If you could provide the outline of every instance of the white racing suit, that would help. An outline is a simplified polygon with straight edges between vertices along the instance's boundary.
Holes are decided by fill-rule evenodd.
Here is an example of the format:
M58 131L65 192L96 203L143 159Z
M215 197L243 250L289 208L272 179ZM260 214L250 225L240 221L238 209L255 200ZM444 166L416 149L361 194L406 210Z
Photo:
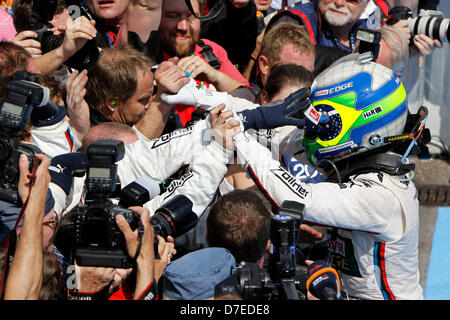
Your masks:
M340 271L343 286L350 297L362 299L423 299L423 291L419 283L418 254L419 206L416 188L412 182L402 182L397 178L384 173L371 173L354 176L346 183L341 184L325 182L309 184L296 179L276 161L272 159L269 151L254 140L242 133L235 137L238 159L273 204L278 207L286 200L296 201L305 204L304 223L330 227L338 232L328 232L327 239L331 265Z
M75 151L81 147L81 143L73 133L68 121L64 118L66 114L65 109L59 105L59 113L49 121L42 121L39 126L33 125L30 130L32 143L40 148L42 152L51 158L57 155Z
M143 206L150 210L151 215L166 201L178 194L182 194L188 197L193 203L193 210L199 217L213 199L219 185L227 171L226 165L230 162L233 155L233 151L225 150L211 138L210 122L209 118L200 121L193 127L186 129L180 129L153 140L144 139L125 145L125 157L117 163L117 174L123 187L140 177L147 176L159 184L168 178L184 165L189 165L189 171L179 179L172 182L166 192L148 202ZM51 183L50 187L55 203L55 212L59 215L66 213L79 204L84 202L84 196L83 191L85 178L74 178L72 189L67 193L55 183Z

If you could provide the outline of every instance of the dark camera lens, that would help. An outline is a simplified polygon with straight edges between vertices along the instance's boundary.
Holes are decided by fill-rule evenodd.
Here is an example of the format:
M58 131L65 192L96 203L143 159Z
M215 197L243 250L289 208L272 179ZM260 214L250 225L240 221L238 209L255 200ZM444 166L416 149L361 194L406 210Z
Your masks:
M192 210L192 201L185 196L181 195L178 195L166 203L155 212L150 221L155 230L155 236L160 235L165 238L168 236L178 237L191 229L197 223L198 217Z
M19 172L18 172L17 168L8 166L4 168L3 175L5 177L3 177L5 181L11 183L15 182L17 177L18 177Z
M62 37L55 37L51 31L48 31L44 33L41 43L41 48L43 53L46 53L52 51L62 45L63 39Z
M8 158L11 152L11 147L8 142L2 139L0 139L0 160L3 160Z

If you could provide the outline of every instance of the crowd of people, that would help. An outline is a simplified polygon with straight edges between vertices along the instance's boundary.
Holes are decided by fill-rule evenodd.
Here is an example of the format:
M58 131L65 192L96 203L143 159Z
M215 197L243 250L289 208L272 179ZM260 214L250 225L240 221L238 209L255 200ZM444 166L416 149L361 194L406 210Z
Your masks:
M304 206L295 226L297 235L290 257L292 265L304 269L304 284L293 290L303 299L423 299L423 290L419 282L417 191L412 180L414 166L407 158L427 153L426 107L414 114L408 109L407 96L413 88L425 57L442 45L441 40L412 32L406 17L391 14L402 8L416 16L420 9L435 9L439 1L397 0L315 0L298 2L257 0L84 0L1 0L0 19L0 69L2 168L0 192L1 294L4 300L157 300L248 299L235 280L243 262L268 271L274 283L283 282L285 262L274 238L273 219L281 214L291 201ZM134 184L150 193L145 201L122 206L116 192ZM107 193L93 187L90 175L114 181ZM114 174L95 171L94 161L105 158ZM5 119L12 113L23 117L23 126L11 128ZM121 255L115 260L105 238L119 243ZM294 298L279 285L275 296L285 299ZM81 240L89 238L93 247L77 251ZM6 180L6 168L16 168L15 181ZM108 220L98 214L98 204L116 206L103 208ZM139 228L125 213L127 208L137 217ZM131 261L129 265L109 265L103 261L124 261ZM360 30L374 36L372 40L359 37ZM157 221L174 232L165 235ZM123 237L111 238L110 230L114 229ZM189 202L190 206L181 205L181 198ZM31 96L40 89L41 96Z

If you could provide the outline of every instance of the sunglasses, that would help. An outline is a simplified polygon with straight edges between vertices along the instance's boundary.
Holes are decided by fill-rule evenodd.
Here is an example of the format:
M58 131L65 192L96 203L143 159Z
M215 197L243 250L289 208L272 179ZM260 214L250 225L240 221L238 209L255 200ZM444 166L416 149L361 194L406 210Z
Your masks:
M362 3L363 2L365 1L363 0L346 0L347 3L352 3L350 4L358 5Z

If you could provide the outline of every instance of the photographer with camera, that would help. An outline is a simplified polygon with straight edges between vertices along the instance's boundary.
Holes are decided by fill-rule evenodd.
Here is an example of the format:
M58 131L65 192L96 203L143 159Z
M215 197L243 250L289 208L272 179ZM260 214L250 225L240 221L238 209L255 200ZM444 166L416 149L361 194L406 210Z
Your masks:
M29 74L25 72L17 72L13 75L6 78L6 82L0 84L0 90L3 99L0 108L0 121L1 125L0 140L1 155L0 160L0 219L1 223L0 234L1 240L12 229L20 211L21 199L18 193L18 183L19 177L18 160L21 153L31 155L39 153L43 153L50 157L63 153L70 152L73 145L70 135L70 129L67 122L63 120L66 115L65 109L54 102L62 99L59 85L53 78L46 76ZM46 208L44 220L44 247L46 246L54 228L53 201L50 190L47 194Z
M4 262L1 285L5 300L38 300L42 284L43 276L43 249L42 245L43 241L43 220L45 212L46 197L50 179L48 168L51 161L44 155L40 154L36 154L33 164L30 169L30 160L25 154L21 154L19 162L20 175L18 191L23 203L22 212L17 220L17 224L23 216L23 224L19 233L16 229L11 231L9 238L9 246ZM10 257L13 257L13 261L10 267L9 265ZM18 237L17 244L12 240ZM6 276L6 283L4 280Z
M221 197L212 205L207 218L206 225L206 239L209 246L214 247L222 247L228 249L235 259L238 264L243 261L257 263L262 267L264 256L268 248L269 234L271 214L263 202L263 198L259 197L255 191L247 190L234 190Z
M55 234L53 250L59 253L59 259L65 261L66 264L73 264L73 268L65 267L66 289L66 297L70 300L149 300L158 299L157 283L165 266L170 259L168 254L175 254L173 244L168 246L164 240L160 242L158 250L160 258L155 259L154 248L154 230L150 222L150 213L148 209L136 206L128 208L135 212L140 219L142 233L132 229L126 219L120 213L114 217L118 228L123 235L128 256L133 257L133 267L125 269L121 268L104 266L92 266L78 265L76 260L72 261L70 257L72 248L70 248L73 229L70 225L75 211L64 217Z
M201 215L216 193L217 188L226 172L226 165L232 155L231 151L222 148L222 130L226 127L235 126L239 123L233 121L225 122L233 114L223 112L219 115L222 109L218 107L212 111L207 119L201 121L192 128L179 130L150 141L139 140L135 132L128 126L122 124L123 130L119 129L120 124L106 123L95 126L90 129L84 141L84 151L93 142L104 137L126 141L124 158L117 163L117 170L122 188L131 183L138 178L145 176L160 184L184 166L189 165L189 169L182 177L168 185L165 192L145 205L153 213L163 202L179 194L186 194L193 202L193 211L197 216ZM73 177L74 170L86 169L87 162L86 155L82 152L58 156L53 158L51 167L52 181L50 188L55 202L54 207L56 213L61 216L74 205L84 201L83 187L85 177ZM143 165L148 163L148 159L152 159L151 165Z
M427 10L421 9L418 16L413 17L413 11L408 7L399 5L392 8L389 12L389 18L385 21L386 26L390 26L396 29L404 36L409 46L409 58L403 71L403 79L408 93L412 89L418 78L419 71L423 64L425 57L432 53L435 48L442 48L442 43L447 42L450 34L449 25L449 19L444 17L442 13L438 11ZM393 51L394 44L388 44L388 46L383 47L382 52Z
M278 300L282 299L297 300L337 299L340 293L340 281L336 271L324 262L306 260L299 246L304 240L302 218L303 207L300 203L286 202L271 216L270 207L265 204L263 199L254 192L249 190L234 190L221 198L213 205L207 219L207 238L209 246L223 247L231 251L237 262L232 275L215 287L215 298L220 298L224 295L232 294L246 300L251 299Z
M88 40L95 39L97 32L95 26L95 21L89 20L84 16L77 17L73 20L62 3L57 4L56 1L50 1L47 7L45 2L26 2L22 0L16 0L13 5L14 14L13 17L16 28L19 33L15 42L23 45L35 55L35 60L42 74L51 74L58 69L84 47ZM80 63L70 65L79 68ZM41 50L41 56L36 49ZM37 45L36 41L41 44Z
M407 157L427 151L425 144L429 141L429 131L423 127L428 113L424 106L416 115L408 115L406 93L398 77L389 69L373 62L361 60L358 55L338 61L316 78L312 86L310 98L312 105L305 112L306 120L303 144L310 163L320 168L328 176L327 181L313 184L298 181L276 161L271 159L270 152L245 133L237 135L235 140L238 156L243 166L276 208L286 200L299 201L305 205L304 218L305 223L327 226L327 240L330 264L339 270L344 289L350 298L363 299L423 299L423 290L419 283L417 242L418 238L418 208L417 191L410 177L415 167L407 161Z

